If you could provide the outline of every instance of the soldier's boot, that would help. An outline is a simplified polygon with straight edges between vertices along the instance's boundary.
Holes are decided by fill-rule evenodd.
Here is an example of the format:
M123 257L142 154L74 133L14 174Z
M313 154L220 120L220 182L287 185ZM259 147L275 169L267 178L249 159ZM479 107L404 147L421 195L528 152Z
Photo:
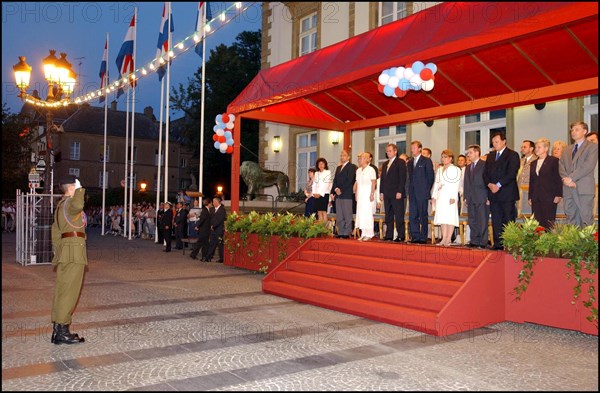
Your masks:
M50 341L57 345L63 343L68 344L72 344L76 343L85 342L85 340L83 337L79 337L77 333L70 333L69 329L69 325L64 324L55 324L54 330L55 328L56 334L53 330L52 340Z

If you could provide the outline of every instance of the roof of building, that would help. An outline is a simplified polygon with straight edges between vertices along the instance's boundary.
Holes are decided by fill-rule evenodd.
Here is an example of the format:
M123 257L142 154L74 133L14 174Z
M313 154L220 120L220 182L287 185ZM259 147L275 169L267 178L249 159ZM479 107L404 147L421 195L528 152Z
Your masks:
M61 124L66 133L78 133L98 135L104 135L104 107L94 107L86 104L78 106L73 104L67 107L55 108L51 109L52 111L55 123ZM135 138L144 139L154 139L158 141L159 135L159 122L155 120L151 110L149 114L136 112L135 117ZM117 110L108 109L107 116L107 135L115 137L126 137L126 112ZM170 124L170 140L185 143L185 138L181 135L182 128L180 120L173 120ZM25 104L22 109L21 113L31 113L41 121L45 121L41 112L35 110L33 106L29 104Z

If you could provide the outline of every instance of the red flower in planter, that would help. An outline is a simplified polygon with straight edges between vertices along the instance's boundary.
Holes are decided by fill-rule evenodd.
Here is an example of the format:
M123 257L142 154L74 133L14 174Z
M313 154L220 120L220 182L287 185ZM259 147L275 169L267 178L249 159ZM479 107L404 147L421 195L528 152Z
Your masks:
M542 235L540 234L545 231L545 228L541 226L537 226L535 230L538 235Z
M596 242L598 242L598 232L596 231L593 235L595 239Z

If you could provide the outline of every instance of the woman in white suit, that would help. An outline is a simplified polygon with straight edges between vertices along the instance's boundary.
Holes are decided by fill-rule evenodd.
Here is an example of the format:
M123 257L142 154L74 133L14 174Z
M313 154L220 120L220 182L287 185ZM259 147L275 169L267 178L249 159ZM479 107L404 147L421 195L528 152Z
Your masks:
M445 246L449 246L454 228L459 225L458 208L458 195L461 177L461 169L453 164L454 156L452 150L446 149L441 154L442 165L437 168L435 180L431 193L432 201L432 206L435 210L434 221L434 225L440 225L442 233L442 240L438 245Z
M376 200L375 201L376 180L376 174L374 169L369 164L369 153L360 153L358 157L359 167L356 172L356 178L353 189L357 203L356 212L355 227L361 229L361 237L357 240L362 241L369 241L374 235L374 215Z
M330 197L329 197L331 190L333 181L333 177L330 170L328 168L328 164L326 159L322 157L317 159L316 164L317 171L314 176L312 194L315 199L314 207L318 214L318 219L324 222L328 222L327 213L327 209Z

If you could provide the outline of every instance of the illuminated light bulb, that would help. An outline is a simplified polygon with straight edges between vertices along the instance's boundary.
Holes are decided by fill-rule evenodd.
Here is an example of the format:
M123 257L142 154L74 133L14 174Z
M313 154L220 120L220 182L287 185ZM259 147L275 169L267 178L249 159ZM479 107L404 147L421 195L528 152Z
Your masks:
M149 66L149 67L151 70L155 70L155 68L154 63L150 63Z
M225 21L226 18L225 13L226 12L224 12L220 14L220 19L221 21Z
M165 62L164 58L160 57L162 58L159 58L160 65L161 64L165 64L166 60Z
M184 49L184 45L183 42L180 42L177 46L178 49L182 50Z
M168 52L168 56L171 58L175 57L174 56L174 52L172 50Z
M194 34L193 38L194 42L198 43L200 40L200 36L199 38L198 34Z
M147 75L147 71L144 67L143 69L142 67L141 72L143 75Z
M209 24L206 24L205 28L206 32L210 32L211 30L211 28Z
M105 93L108 93L106 94L110 93L110 89L108 87L105 89Z
M111 89L109 90L114 91L115 87L114 85L109 88Z
M235 5L237 9L240 9L242 7L242 3L240 2L236 2Z

